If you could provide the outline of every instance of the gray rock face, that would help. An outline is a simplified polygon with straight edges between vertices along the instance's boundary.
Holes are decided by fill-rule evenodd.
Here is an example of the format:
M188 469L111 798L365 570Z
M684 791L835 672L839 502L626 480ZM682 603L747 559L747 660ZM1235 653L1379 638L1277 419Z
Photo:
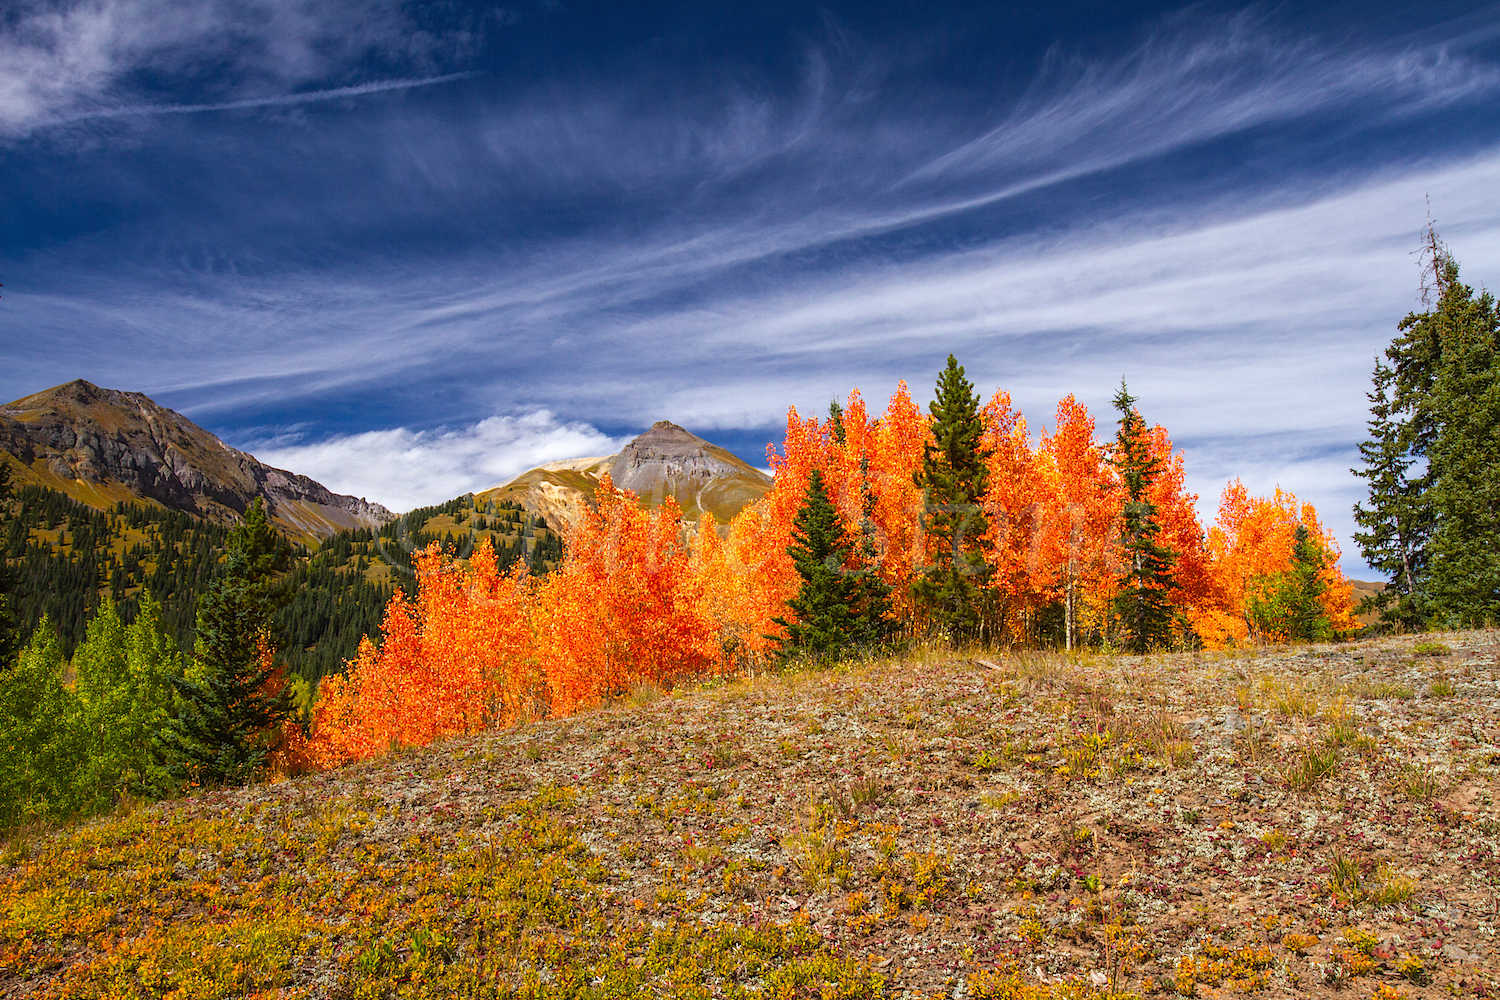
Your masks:
M176 412L161 407L144 394L109 390L79 380L0 406L0 447L30 471L34 480L94 503L99 491L77 496L79 485L112 487L105 495L123 494L156 501L166 507L226 522L237 520L255 496L264 497L270 514L291 535L324 538L344 528L379 525L395 516L382 506L356 497L335 494L310 478L267 466L248 454L232 448Z
M616 486L632 491L649 507L672 497L691 521L710 513L721 527L748 505L762 498L774 483L770 477L723 448L705 440L668 421L659 421L615 455L549 464L478 495L483 500L517 502L534 515L545 516L551 525L574 524L593 502L593 492L606 474Z
M704 484L730 477L749 477L763 481L769 487L769 479L730 453L667 421L658 421L652 428L629 443L616 457L609 471L615 485L647 497L670 483L676 490L688 483Z

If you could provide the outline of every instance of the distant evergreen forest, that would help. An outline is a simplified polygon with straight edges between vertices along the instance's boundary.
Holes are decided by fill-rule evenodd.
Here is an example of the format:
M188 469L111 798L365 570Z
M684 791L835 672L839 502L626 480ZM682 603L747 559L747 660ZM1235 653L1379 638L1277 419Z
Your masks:
M3 521L6 564L16 579L15 612L26 638L45 614L55 623L69 656L84 636L86 625L98 606L100 594L109 593L127 622L136 620L140 587L148 587L163 606L163 622L183 648L191 648L197 596L208 588L229 529L184 513L141 505L121 504L108 513L83 505L54 490L31 485L16 487Z
M111 596L125 625L136 621L142 587L162 604L162 623L184 651L193 649L197 601L216 576L229 528L184 513L141 504L121 503L108 512L93 509L49 488L28 485L15 488L9 503L0 503L4 560L15 581L14 609L24 642L46 614L56 626L68 657L80 643L103 595ZM563 545L560 535L513 503L489 504L477 510L472 494L442 504L415 510L379 528L339 532L311 553L301 547L285 583L293 597L275 616L275 641L290 672L314 682L339 669L356 653L361 636L377 637L384 611L397 586L414 593L413 554L435 540L462 558L470 555L481 534L490 536L502 571L524 559L533 574L549 573L562 559Z

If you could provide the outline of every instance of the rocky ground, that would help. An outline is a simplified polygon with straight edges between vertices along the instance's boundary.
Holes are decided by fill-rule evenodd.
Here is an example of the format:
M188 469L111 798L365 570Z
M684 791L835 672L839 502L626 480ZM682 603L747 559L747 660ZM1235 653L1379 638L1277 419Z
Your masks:
M437 995L459 983L545 995L1046 997L1107 995L1488 996L1500 994L1500 875L1494 777L1500 746L1499 634L1472 632L1320 646L1147 657L922 653L828 671L734 679L668 693L643 691L606 708L412 750L327 774L169 803L71 831L15 839L0 855L0 995L97 995L103 982L148 995ZM171 963L206 967L197 986Z

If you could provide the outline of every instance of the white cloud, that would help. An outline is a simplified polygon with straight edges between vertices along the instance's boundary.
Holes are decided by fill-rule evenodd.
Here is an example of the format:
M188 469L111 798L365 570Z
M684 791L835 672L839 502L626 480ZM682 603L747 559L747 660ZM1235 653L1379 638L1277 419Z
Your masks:
M151 111L133 99L128 82L132 74L149 73L179 85L194 80L211 83L225 100L192 106L165 105L157 111L205 110L288 102L285 89L342 75L361 57L374 54L422 68L426 49L441 43L430 34L413 31L397 0L73 0L24 2L0 27L0 132L23 134L40 125ZM358 85L325 92L338 97L414 83L390 80L384 85ZM295 95L292 102L316 99L315 95ZM224 89L226 79L236 80L232 90Z
M584 423L561 422L548 410L536 410L519 415L498 415L458 429L421 431L399 428L336 437L312 444L257 447L254 441L243 447L267 464L312 477L335 492L364 497L399 512L438 503L497 485L546 462L615 453L623 443Z
M955 351L983 392L1005 387L1035 426L1049 421L1057 399L1072 391L1107 423L1110 393L1125 374L1151 420L1164 423L1187 452L1189 480L1209 521L1224 481L1237 475L1259 492L1278 484L1313 502L1342 538L1347 571L1362 575L1349 511L1363 485L1348 473L1364 430L1369 367L1416 299L1414 248L1429 194L1445 235L1474 282L1500 278L1500 149L1456 163L1425 164L1313 193L1300 191L1120 217L1044 238L1031 234L896 265L854 261L836 270L790 275L751 287L730 280L686 302L639 304L684 279L682 270L632 272L639 248L596 246L596 274L562 265L519 269L502 284L459 266L444 275L292 278L273 296L240 279L241 300L167 296L90 306L87 299L39 302L24 292L6 296L12 323L61 322L58 338L39 338L29 369L62 364L50 381L78 377L155 392L212 385L216 403L191 410L198 417L285 395L289 384L315 396L436 364L452 392L452 357L466 358L465 385L477 401L495 393L575 419L641 426L665 417L711 438L715 430L776 426L790 403L814 413L856 384L879 407L901 377L923 398L945 353ZM486 472L470 431L452 436L398 430L266 453L261 458L403 510L482 488L545 460L616 450L591 435ZM116 344L79 372L88 344L60 352L67 330L115 329L128 322L143 350L123 355ZM259 376L241 385L221 383L225 369Z
M384 80L344 87L285 95L203 104L152 104L115 107L67 114L48 120L46 124L56 124L97 119L195 113L256 108L292 106L395 90L409 89L440 84L473 77L475 73L463 72L420 79L400 80Z

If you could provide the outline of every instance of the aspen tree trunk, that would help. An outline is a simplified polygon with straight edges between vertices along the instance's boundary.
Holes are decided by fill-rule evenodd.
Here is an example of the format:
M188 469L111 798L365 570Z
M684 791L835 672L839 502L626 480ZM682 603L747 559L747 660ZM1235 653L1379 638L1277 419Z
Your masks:
M1068 572L1068 579L1065 600L1065 648L1070 652L1073 646L1074 614L1074 575L1071 557Z

